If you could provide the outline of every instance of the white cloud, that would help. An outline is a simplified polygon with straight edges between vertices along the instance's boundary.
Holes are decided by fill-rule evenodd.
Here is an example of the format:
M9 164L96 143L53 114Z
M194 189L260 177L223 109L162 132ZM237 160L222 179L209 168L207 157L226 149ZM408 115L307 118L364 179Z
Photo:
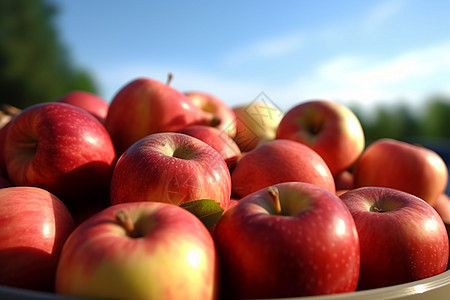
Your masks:
M364 18L363 24L363 28L367 30L374 30L385 24L385 23L399 14L402 10L405 4L403 0L390 0L386 1L380 2L370 9L368 13Z
M390 103L401 98L412 100L412 105L417 105L420 100L435 92L449 92L447 80L450 76L450 58L447 54L450 50L450 42L404 53L385 61L374 60L369 57L338 57L319 66L311 77L307 78L301 76L291 87L298 86L304 98L315 98L320 97L345 101L356 100L365 104L371 105L383 100Z
M258 41L253 44L248 45L231 52L224 59L224 63L227 65L235 66L245 62L263 59L268 59L281 57L299 50L304 46L304 38L298 33L292 33L286 35Z
M223 100L231 106L248 103L263 92L284 111L298 103L309 99L320 98L334 100L349 104L358 101L365 108L369 109L378 103L391 104L402 98L412 101L408 105L418 106L421 101L436 91L450 95L450 87L448 80L450 73L450 42L441 44L410 51L384 61L364 56L344 56L336 57L316 67L315 71L306 74L302 73L292 80L283 84L277 84L265 78L252 77L245 80L238 79L188 66L175 66L159 64L145 63L109 66L112 68L100 68L96 75L100 79L106 99L111 100L113 95L125 84L138 77L144 76L165 81L168 72L174 72L173 86L181 91L194 90L200 90L214 94Z

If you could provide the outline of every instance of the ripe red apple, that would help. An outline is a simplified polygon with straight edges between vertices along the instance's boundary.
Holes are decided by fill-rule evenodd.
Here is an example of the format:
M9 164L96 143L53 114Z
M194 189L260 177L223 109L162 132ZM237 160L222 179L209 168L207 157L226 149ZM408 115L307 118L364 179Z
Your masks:
M8 177L8 176L6 165L5 156L4 151L5 153L5 147L7 132L11 123L12 122L8 122L1 128L0 129L0 175L6 178Z
M365 142L364 133L358 118L349 108L342 104L336 102L323 100L312 100L297 105L290 109L283 117L277 129L276 136L277 139L291 139L306 144L318 153L322 157L329 167L333 175L335 175L349 168L357 159L364 150Z
M228 168L222 156L210 146L198 139L184 134L167 132L165 133L155 133L141 139L126 150L119 159L114 169L111 185L111 200L113 204L135 201L153 201L170 203L177 205L194 200L207 199L213 200L220 204L223 209L227 208L229 204L231 191L231 180Z
M191 100L185 95L169 85L150 78L139 78L132 81L119 90L110 104L107 117L105 123L106 128L110 133L119 155L135 142L149 134L163 132L172 132L177 131L187 126L197 124L208 125L213 116L205 113L193 104Z
M177 132L186 134L194 137L201 140L207 144L220 153L230 168L236 163L241 154L240 149L233 139L225 132L218 129L214 127L203 125L193 125L185 128Z
M283 112L269 102L261 101L256 101L234 107L232 108L236 116L236 135L234 138L242 152L249 152L258 146L268 142L274 140L276 136L276 131L280 121L283 116Z
M63 201L66 205L70 202L80 202L85 196L96 193L102 194L109 191L109 185L116 157L112 140L104 127L95 117L83 110L69 104L54 102L48 102L31 106L21 112L12 122L8 131L5 144L5 157L8 174L11 181L14 185L29 185L43 188L54 194Z
M354 177L353 173L349 170L345 170L335 175L333 175L336 188L336 194L339 196L345 192L354 188Z
M411 194L390 188L376 187L365 187L349 191L341 196L342 201L347 205L354 219L359 236L361 251L361 268L358 289L368 289L389 286L427 278L441 273L446 270L449 254L449 242L445 226L442 220L435 210L427 203L421 199Z
M335 194L335 186L333 177L328 167L322 158L313 150L307 146L296 141L279 139L271 141L259 146L253 150L242 155L231 174L232 182L232 193L238 197L243 197L262 188L275 184L283 182L294 181L305 182L315 184L326 189Z
M427 148L392 139L380 139L368 146L358 161L355 166L354 173L355 187L374 186L387 187L401 190L412 194L421 198L432 205L436 201L437 197L445 191L448 179L448 170L442 158L435 152Z
M76 106L85 110L93 115L103 124L104 124L108 111L109 103L99 96L93 93L85 91L78 90L74 90L65 94L56 101L69 104Z
M58 198L47 191L34 187L11 187L0 189L0 264L1 268L0 275L0 285L50 292L54 290L55 273L61 250L67 238L75 226L67 208Z
M234 112L232 108L227 105L224 101L213 95L205 92L199 91L189 91L184 93L192 102L196 106L208 114L211 114L214 119L216 124L210 124L221 131L226 132L229 136L233 138L236 134L236 117Z
M442 193L443 194L439 195L435 202L433 203L433 207L438 213L441 217L445 223L449 223L450 225L450 198L448 194Z
M215 299L218 291L218 265L215 247L210 233L197 217L181 207L165 203L147 202L131 202L111 206L103 210L78 226L68 239L62 251L56 277L56 293L79 297L126 299L206 299Z
M218 251L224 287L222 291L230 293L231 299L260 298L276 298L337 293L355 291L357 284L360 265L359 243L356 228L351 215L346 207L336 195L316 185L299 182L286 182L262 189L243 198L234 206L225 212L214 228L213 237Z
M0 188L10 187L13 186L12 184L9 180L9 179L3 176L0 176Z

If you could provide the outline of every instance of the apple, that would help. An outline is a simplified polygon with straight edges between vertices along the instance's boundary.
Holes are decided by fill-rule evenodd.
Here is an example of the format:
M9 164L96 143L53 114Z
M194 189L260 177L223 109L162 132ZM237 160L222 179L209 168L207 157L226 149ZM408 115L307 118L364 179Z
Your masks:
M5 146L7 133L11 122L7 122L1 129L0 127L0 175L6 178L8 177L8 175L6 166L5 153L4 155L5 150Z
M4 146L6 139L6 135L12 119L22 111L14 106L6 104L2 104L0 107L0 175L7 179L8 175L7 176L6 164L4 156L4 150L5 146Z
M15 116L21 112L21 109L18 108L14 106L7 104L0 104L0 129L2 128L14 118L14 116Z
M351 170L345 170L333 176L336 188L336 194L339 196L349 190L353 189L354 187L354 176Z
M58 294L80 297L127 299L206 299L216 299L218 289L218 261L214 243L210 233L197 217L181 207L165 203L149 202L130 202L111 206L88 219L76 228L65 243L57 269L55 288Z
M0 189L2 188L14 186L12 184L9 180L10 179L3 177L5 176L0 176Z
M278 125L283 116L283 112L269 102L263 101L254 101L247 104L239 105L232 108L236 116L236 135L234 138L242 152L248 152L260 145L275 139Z
M54 283L57 264L63 245L75 226L67 207L54 195L39 187L12 187L0 189L0 264L1 268L0 277L0 285L26 289L46 291L50 292L54 291Z
M203 125L193 125L185 128L177 132L186 134L194 137L201 140L207 144L220 153L230 168L235 165L241 154L240 149L233 139L225 132L217 128L209 126Z
M105 126L109 132L114 142L118 155L122 154L127 148L140 139L152 133L167 132L175 132L187 126L196 124L209 125L214 119L213 115L204 113L203 111L193 104L189 98L181 92L166 84L146 77L133 80L120 89L111 101L105 122Z
M208 114L212 114L216 124L210 124L221 131L226 132L231 138L235 137L236 133L236 117L233 109L229 106L223 101L217 97L211 94L201 91L189 91L184 93L192 102L196 106Z
M436 200L438 196L444 192L447 185L448 177L448 171L446 165L441 157L435 152L427 148L397 140L384 138L374 142L367 147L356 164L354 171L354 175L355 187L373 186L386 187L397 189L410 193L424 200L432 205Z
M112 173L116 157L113 143L108 133L104 127L94 116L79 108L65 103L47 102L30 106L15 117L9 128L5 143L5 158L8 175L13 185L26 185L40 187L54 194L67 205L72 202L82 202L83 198L97 193L101 195L108 192Z
M75 90L65 94L56 101L69 104L76 106L85 110L93 115L103 124L104 124L108 111L109 103L99 96L95 94L85 91L79 90Z
M435 202L433 203L433 207L438 213L441 217L445 223L450 223L450 198L448 194L442 193L443 194L439 195Z
M318 153L322 157L329 167L333 175L335 175L347 169L354 164L363 151L365 146L365 141L363 129L357 116L346 106L337 102L322 100L311 100L297 105L290 109L281 120L277 129L276 136L277 139L291 139L306 144Z
M116 204L134 201L153 201L169 203L177 205L194 200L209 199L216 201L224 210L229 206L231 191L231 182L230 173L223 157L209 145L198 139L182 133L167 132L151 134L141 139L127 149L118 160L113 172L111 184L111 204Z
M445 225L436 211L425 201L411 194L395 189L380 187L363 187L349 191L341 196L342 201L346 204L355 222L360 242L361 254L361 268L358 286L359 290L383 287L409 282L426 278L442 273L446 270L449 256L449 243Z
M218 251L223 281L223 291L228 292L231 299L294 297L355 291L358 282L360 263L360 252L358 236L354 222L348 209L336 195L316 185L299 182L285 182L265 188L248 195L224 213L216 225L212 233Z
M232 184L232 192L236 197L240 198L268 186L283 182L294 181L305 182L315 184L326 189L335 194L335 185L333 177L328 167L324 161L314 150L303 144L295 141L278 139L259 146L253 150L242 155L231 174Z

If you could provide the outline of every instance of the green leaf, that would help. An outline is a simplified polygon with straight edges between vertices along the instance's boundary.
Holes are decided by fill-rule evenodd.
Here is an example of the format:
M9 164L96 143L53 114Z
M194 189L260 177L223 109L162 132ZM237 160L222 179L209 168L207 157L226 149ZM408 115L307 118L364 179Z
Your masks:
M199 218L202 223L210 230L211 230L221 217L224 210L216 201L209 199L202 199L198 200L195 200L180 204L180 207L184 208Z

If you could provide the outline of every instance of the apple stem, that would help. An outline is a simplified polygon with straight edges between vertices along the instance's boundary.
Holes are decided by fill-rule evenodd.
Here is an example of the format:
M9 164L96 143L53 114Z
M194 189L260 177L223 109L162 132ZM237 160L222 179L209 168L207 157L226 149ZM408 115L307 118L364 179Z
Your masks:
M214 115L210 123L210 126L215 127L217 127L219 124L220 126L221 120L219 117L215 116Z
M374 212L379 212L380 213L384 211L380 208L374 205L371 207Z
M166 83L168 85L170 85L173 79L173 74L172 73L168 73L168 75Z
M123 210L119 210L115 215L116 220L120 226L124 227L126 231L129 236L133 236L134 232L134 224L130 216L127 212Z
M281 205L279 197L279 192L278 188L274 186L271 186L267 188L267 190L273 202L276 214L281 214Z

